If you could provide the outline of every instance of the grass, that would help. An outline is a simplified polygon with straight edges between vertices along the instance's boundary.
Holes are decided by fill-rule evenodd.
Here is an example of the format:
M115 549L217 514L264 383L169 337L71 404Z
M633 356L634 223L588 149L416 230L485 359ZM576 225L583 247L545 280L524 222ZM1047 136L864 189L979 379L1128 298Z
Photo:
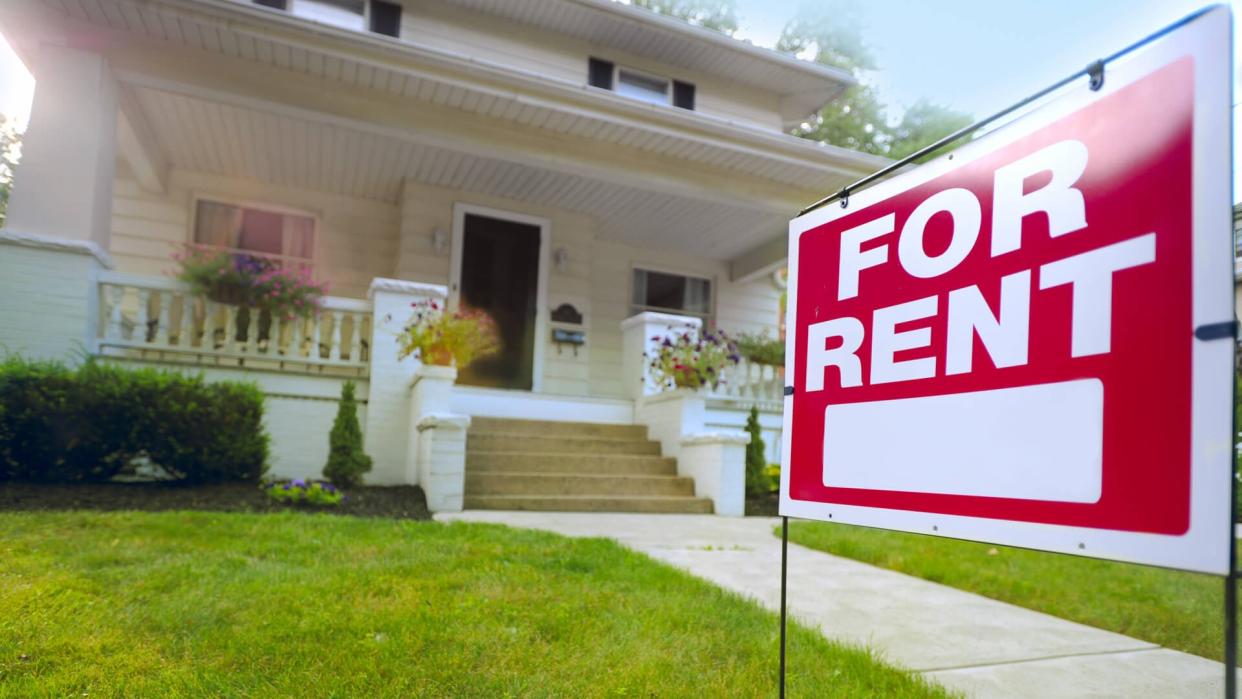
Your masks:
M905 533L818 522L790 522L789 541L809 547L969 591L1031 609L1217 660L1223 660L1223 579L1214 576Z
M444 524L299 514L72 512L0 514L0 697L71 696L390 697L425 696L486 697L775 696L778 627L774 615L743 599L604 539L575 539L481 524ZM790 639L790 696L924 697L944 695L915 676L879 664L864 651L836 646L808 628L793 626Z

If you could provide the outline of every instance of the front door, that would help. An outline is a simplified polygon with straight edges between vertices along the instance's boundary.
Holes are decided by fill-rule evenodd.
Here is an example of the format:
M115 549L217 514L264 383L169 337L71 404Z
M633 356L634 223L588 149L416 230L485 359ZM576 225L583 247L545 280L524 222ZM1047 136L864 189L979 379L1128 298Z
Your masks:
M466 212L462 221L460 282L457 296L459 305L488 313L496 321L502 348L494 355L478 359L459 371L458 383L470 385L525 390L532 390L535 361L535 336L541 237L541 226Z

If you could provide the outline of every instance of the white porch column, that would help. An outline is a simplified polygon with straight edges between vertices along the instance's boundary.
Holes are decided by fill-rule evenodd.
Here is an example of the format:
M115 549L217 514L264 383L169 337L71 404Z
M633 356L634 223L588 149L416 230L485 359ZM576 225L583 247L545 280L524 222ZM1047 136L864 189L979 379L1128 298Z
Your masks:
M397 336L412 314L411 304L421 300L434 299L442 302L447 294L446 287L398 280L377 278L372 281L369 292L373 306L372 335L370 349L370 383L366 425L364 429L365 447L374 460L373 468L366 478L369 484L392 485L411 483L407 469L408 450L411 444L410 406L409 393L418 362L412 359L398 360Z
M107 252L110 240L112 197L116 151L117 87L105 60L97 54L45 43L35 51L32 68L37 81L30 123L22 142L22 159L16 170L5 228L0 231L0 342L10 351L33 357L68 358L75 349L93 349L99 313L95 277L100 268L112 267Z
M650 353L660 344L652 337L688 333L698 336L702 323L700 318L651 312L642 312L621 322L623 351L623 379L625 383L627 396L635 399L657 392L658 388L647 371Z

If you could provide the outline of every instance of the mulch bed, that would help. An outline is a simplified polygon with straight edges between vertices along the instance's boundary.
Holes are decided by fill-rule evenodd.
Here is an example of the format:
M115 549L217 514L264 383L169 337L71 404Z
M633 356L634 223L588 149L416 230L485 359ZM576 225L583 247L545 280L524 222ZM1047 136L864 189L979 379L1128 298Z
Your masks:
M118 483L55 485L16 483L0 483L0 511L131 510L149 511L192 510L223 512L266 512L299 511L367 517L424 520L430 519L423 491L418 486L362 487L347 490L347 501L336 507L293 506L274 502L254 484L238 483L188 486L163 483Z

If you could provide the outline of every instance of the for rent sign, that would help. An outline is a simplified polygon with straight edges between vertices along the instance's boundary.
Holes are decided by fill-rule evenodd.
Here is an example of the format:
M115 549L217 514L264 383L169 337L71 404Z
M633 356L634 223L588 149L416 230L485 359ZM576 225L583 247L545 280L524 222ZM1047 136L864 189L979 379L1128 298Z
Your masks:
M1228 14L1217 9L1107 67L1102 89L1078 88L953 153L791 222L788 384L781 514L922 532L1222 573L1228 563L1233 343L1220 330L1234 319L1230 204Z

